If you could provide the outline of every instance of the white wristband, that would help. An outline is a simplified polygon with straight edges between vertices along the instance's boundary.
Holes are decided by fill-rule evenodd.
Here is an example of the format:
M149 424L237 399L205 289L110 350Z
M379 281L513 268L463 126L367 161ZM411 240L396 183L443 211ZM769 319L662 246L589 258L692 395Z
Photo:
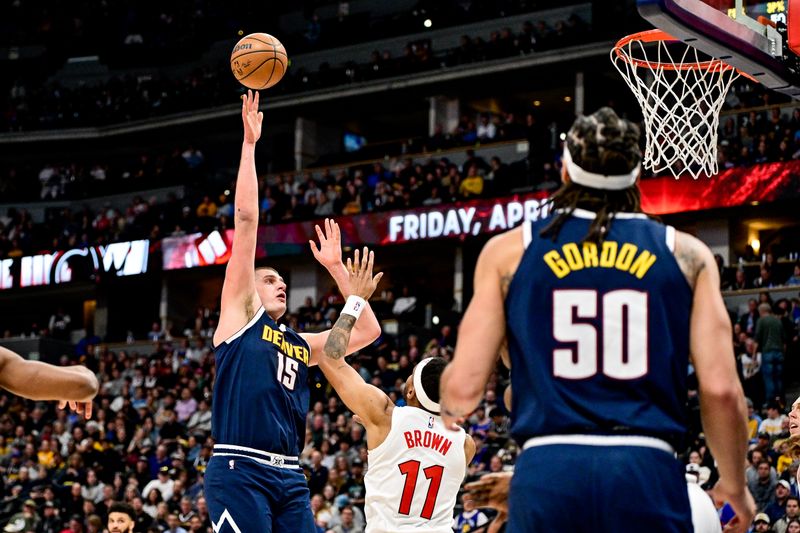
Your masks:
M366 305L366 300L358 296L354 295L350 295L347 300L340 314L347 314L353 316L358 319Z

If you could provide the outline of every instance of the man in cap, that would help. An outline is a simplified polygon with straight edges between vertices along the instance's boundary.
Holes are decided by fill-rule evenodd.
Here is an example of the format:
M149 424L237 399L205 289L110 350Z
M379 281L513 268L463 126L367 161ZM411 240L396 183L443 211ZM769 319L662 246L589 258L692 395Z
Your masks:
M11 517L3 532L10 533L34 531L39 527L40 519L36 511L36 504L33 500L29 499L24 501L22 510Z
M767 505L764 511L770 518L770 522L774 522L785 515L786 511L785 509L787 501L791 494L791 488L790 483L786 480L780 479L775 487L774 494L774 499L771 503Z
M168 500L172 497L174 489L174 481L170 477L170 470L168 466L161 466L158 471L158 475L157 479L150 481L145 487L142 493L143 497L147 499L150 492L154 489L158 489L164 501Z
M52 501L46 501L43 505L43 517L38 532L41 533L59 533L62 529L62 522L59 516L57 507L55 505Z
M753 525L753 533L766 533L770 531L770 517L764 512L756 514Z

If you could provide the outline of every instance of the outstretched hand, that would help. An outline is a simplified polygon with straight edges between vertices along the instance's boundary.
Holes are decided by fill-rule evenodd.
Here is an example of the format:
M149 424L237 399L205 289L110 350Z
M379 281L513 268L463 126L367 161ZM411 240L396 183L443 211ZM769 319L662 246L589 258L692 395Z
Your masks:
M248 90L246 95L242 95L242 115L244 130L244 142L250 144L255 144L259 139L261 135L261 129L263 118L263 113L258 110L259 106L259 92Z
M508 500L510 489L510 483L513 473L507 472L484 474L479 480L466 484L464 488L472 499L476 507L488 507L506 513L508 512Z
M736 484L736 488L730 488L726 479L720 478L710 493L716 505L721 505L725 502L729 502L735 512L734 517L723 527L723 532L738 533L744 533L748 530L753 520L756 511L756 507L753 496L748 489L740 484Z
M375 290L383 274L379 273L373 277L374 252L370 251L364 246L362 255L360 258L358 249L355 251L353 260L347 258L347 270L350 276L351 293L368 301Z
M315 229L319 240L319 249L313 240L309 240L310 247L315 259L329 271L342 263L341 238L340 230L338 225L334 220L326 218L324 222L325 231L322 230L319 225L315 225Z
M58 409L65 409L68 405L70 409L74 411L79 414L83 414L84 418L88 420L91 418L93 406L92 402L80 402L62 400L58 402Z

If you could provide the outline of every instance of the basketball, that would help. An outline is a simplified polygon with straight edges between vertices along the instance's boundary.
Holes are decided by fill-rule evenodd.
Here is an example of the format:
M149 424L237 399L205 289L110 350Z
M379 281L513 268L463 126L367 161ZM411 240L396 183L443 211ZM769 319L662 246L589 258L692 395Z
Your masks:
M266 89L275 85L281 80L287 68L288 60L285 48L277 38L265 33L253 33L242 38L233 49L230 60L231 70L238 81L248 88L257 90Z

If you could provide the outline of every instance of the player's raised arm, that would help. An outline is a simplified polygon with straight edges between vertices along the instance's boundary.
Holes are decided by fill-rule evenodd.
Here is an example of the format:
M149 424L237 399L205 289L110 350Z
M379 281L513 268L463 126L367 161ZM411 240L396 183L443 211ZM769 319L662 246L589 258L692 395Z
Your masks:
M253 317L260 305L255 286L254 273L255 250L259 215L258 202L258 186L255 162L255 146L260 137L263 114L258 111L259 93L249 91L242 101L242 116L244 133L239 170L235 190L235 208L234 221L235 229L231 257L227 266L222 293L220 319L213 338L214 345L217 346L233 335Z
M318 248L314 241L309 241L312 252L319 263L324 266L336 283L343 296L347 298L354 293L349 273L342 261L340 228L337 223L331 219L324 219L324 232L317 224L315 228L320 242ZM348 343L345 356L370 345L381 333L380 325L370 306L367 302L365 308L359 319L353 327ZM324 347L328 338L329 330L316 334L301 334L311 347L311 356L310 365L317 364L322 355Z
M474 294L461 322L453 361L447 366L441 378L441 414L446 426L453 429L460 419L466 416L476 408L481 399L487 382L495 366L505 334L505 318L502 267L508 253L509 245L514 239L522 241L514 231L491 239L482 250L476 265L474 277Z
M357 249L352 263L348 259L349 284L352 291L337 321L328 333L323 349L324 354L319 361L320 368L348 408L361 418L370 436L370 429L379 426L387 419L386 415L394 405L385 393L376 387L366 383L363 379L344 359L351 341L351 336L356 324L361 320L359 316L368 308L366 302L376 288L383 273L378 273L373 277L374 254L365 247L362 256Z
M87 419L91 417L93 399L96 395L99 387L97 377L84 366L59 367L41 362L27 360L10 350L0 347L0 387L25 398L33 400L59 400L62 408L68 403L78 412L83 414Z
M710 250L694 237L679 233L676 239L676 258L690 284L694 285L693 302L690 321L690 352L699 383L699 395L703 428L707 442L716 460L721 479L714 488L715 497L720 500L729 501L736 511L736 522L725 530L744 531L750 525L755 511L754 501L746 486L743 468L748 443L747 412L743 391L736 372L730 321L719 288L720 282L716 263Z

